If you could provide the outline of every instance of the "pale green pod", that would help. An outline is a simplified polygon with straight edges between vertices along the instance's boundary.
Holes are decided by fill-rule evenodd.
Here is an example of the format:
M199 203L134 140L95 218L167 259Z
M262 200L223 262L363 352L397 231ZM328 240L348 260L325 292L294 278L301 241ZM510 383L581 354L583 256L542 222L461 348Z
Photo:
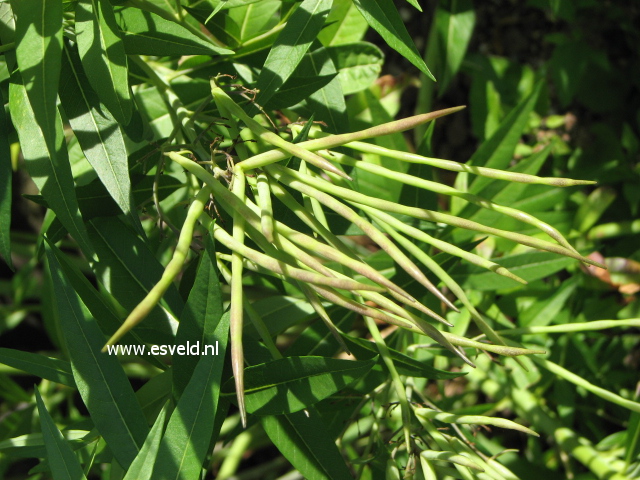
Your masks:
M216 239L221 242L234 252L250 260L260 266L270 271L301 281L314 284L327 286L343 290L360 290L385 291L382 287L378 287L365 284L350 279L342 278L329 277L288 265L269 256L247 247L242 243L237 241L233 238L221 227L214 225L213 232Z
M314 188L309 185L292 178L284 168L274 165L266 167L271 175L291 187L301 192L312 196L325 205L357 226L383 249L410 275L441 300L450 308L457 311L457 309L424 275L417 266L376 228L369 222L358 215L354 210L338 201L329 195Z
M369 128L361 131L344 134L332 135L322 138L309 140L295 145L307 151L314 151L326 149L331 149L355 141L406 131L433 120L459 111L465 108L464 106L459 106L410 117ZM257 155L238 164L242 168L246 171L272 164L284 160L292 155L283 149L281 150L274 150Z
M160 301L166 291L180 272L187 257L193 236L194 229L198 219L209 199L211 192L208 187L203 187L190 206L184 223L179 236L177 244L172 257L165 269L160 280L148 293L142 301L135 307L122 324L106 343L102 350L104 353L109 345L113 345L135 326L143 320Z
M269 182L268 178L264 172L260 172L257 176L257 193L256 198L260 212L262 232L265 237L269 242L273 242L273 236L274 222L271 198L271 192L269 186Z
M563 187L587 185L592 185L598 182L592 181L553 177L543 177L515 172L511 172L485 167L476 166L459 163L454 161L421 156L421 155L393 150L370 143L355 141L343 145L364 153L369 153L412 163L418 163L456 172L464 172L486 177L507 181L522 183L546 185L550 186ZM315 133L319 137L327 134Z
M420 452L420 456L428 460L436 460L445 461L453 463L480 471L485 471L471 460L464 456L448 451L443 451L425 450Z
M337 152L318 152L323 156L343 164L349 165L386 178L444 195L457 197L482 208L495 211L540 229L564 247L578 253L559 231L547 223L540 220L529 214L513 208L500 205L470 193L460 191L450 186L417 177L404 173L391 170L379 165L358 160Z
M415 207L410 207L385 200L371 197L343 187L338 186L324 180L303 175L294 171L286 171L277 165L268 166L271 176L273 171L277 169L292 178L304 183L311 182L315 189L335 196L351 202L369 206L381 210L389 212L407 215L412 217L437 223L442 223L452 226L497 236L528 246L574 258L588 264L606 268L602 264L580 255L559 245L525 235L489 227L470 220L460 218L452 215Z
M502 428L517 430L535 436L539 436L536 432L515 422L505 419L476 415L457 415L443 412L439 412L435 410L426 408L420 408L415 410L415 414L424 418L437 420L445 423L466 424L490 425Z
M230 329L231 353L231 360L239 409L243 427L247 426L247 419L244 395L244 358L242 337L243 333L243 303L244 299L242 279L243 273L243 256L237 249L232 253L231 278ZM225 233L234 244L244 248L245 227L244 218L239 212L233 212L233 218L232 237ZM242 202L245 194L245 174L241 172L234 172L233 193ZM216 226L214 223L214 233Z

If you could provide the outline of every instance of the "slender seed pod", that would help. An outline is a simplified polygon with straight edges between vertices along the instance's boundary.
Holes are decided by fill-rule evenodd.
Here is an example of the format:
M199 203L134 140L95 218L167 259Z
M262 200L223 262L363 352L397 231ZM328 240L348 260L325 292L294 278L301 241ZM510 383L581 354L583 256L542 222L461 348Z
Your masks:
M309 140L295 145L307 151L314 151L333 148L341 146L351 142L406 131L433 120L459 111L466 107L460 106L418 115L376 126L360 131L346 134L332 135L322 138ZM275 163L284 160L293 155L283 150L274 150L257 155L238 164L242 168L246 171Z
M264 172L260 172L257 176L257 193L256 197L261 214L260 215L261 219L262 233L269 242L273 242L273 235L274 223L271 199L271 195L268 178Z
M533 349L529 349L518 347L514 347L502 344L503 345L490 344L479 342L446 332L442 332L446 339L454 345L462 347L476 348L505 356L514 357L524 355L545 354L546 350Z
M586 180L577 180L565 178L551 177L543 177L515 172L511 172L485 167L476 166L459 163L454 161L421 156L421 155L393 150L373 144L357 141L342 144L343 145L358 151L382 156L412 163L418 163L456 172L464 172L486 177L513 182L561 187L588 185L596 184L598 182ZM331 138L331 136L321 133L315 134L323 139Z
M437 420L446 423L467 424L490 425L498 427L517 430L534 436L539 437L537 433L528 428L506 419L476 415L457 415L425 408L420 408L415 410L415 414L424 418L432 420Z
M162 297L181 270L187 257L192 239L195 226L198 218L203 211L211 193L210 189L205 186L199 192L189 208L187 215L179 236L172 258L166 267L159 282L151 289L143 300L135 307L122 324L106 343L101 351L105 352L108 346L116 343L128 332L143 320L160 301Z
M357 160L341 153L329 152L318 152L326 158L330 158L340 163L352 166L365 171L379 175L386 178L444 195L457 197L485 209L496 211L542 230L564 247L574 252L578 253L559 231L547 223L540 220L531 215L516 209L497 204L485 199L467 192L462 192L450 186L420 178L407 174L391 170L379 165Z
M327 286L344 290L356 290L385 291L382 287L378 287L365 284L350 279L329 277L291 266L283 263L257 251L247 247L233 238L221 227L214 225L214 237L225 245L235 253L250 260L260 266L270 271L304 282Z
M443 241L435 238L420 230L404 223L392 216L368 206L360 204L355 204L374 218L378 222L382 225L383 223L393 228L406 234L419 241L429 244L442 251L461 258L471 263L482 267L523 284L527 283L525 280L512 273L507 269L498 264Z
M232 368L236 389L236 393L242 424L246 429L247 419L244 395L244 355L242 338L243 330L243 286L242 282L243 268L243 257L238 248L232 253L231 278L230 331ZM238 212L233 212L233 218L232 237L228 237L237 245L244 246L245 228L244 217ZM234 172L233 193L241 201L245 198L245 176L243 171ZM214 233L216 226L214 223Z
M306 184L293 179L287 175L286 170L273 164L272 166L266 167L271 175L295 189L313 196L319 201L357 226L391 256L403 269L435 295L449 307L457 311L457 309L424 275L417 266L378 230L370 223L361 217L354 211L334 198Z
M303 183L312 182L316 191L321 191L344 199L350 202L358 203L389 212L408 215L416 218L438 223L442 223L456 227L493 235L507 239L524 245L574 258L588 264L604 268L605 266L597 262L558 245L539 239L525 235L506 231L487 226L451 215L420 208L407 206L365 195L346 188L334 185L324 180L303 175L291 170L287 171L278 165L272 165L267 168L273 177L276 170Z

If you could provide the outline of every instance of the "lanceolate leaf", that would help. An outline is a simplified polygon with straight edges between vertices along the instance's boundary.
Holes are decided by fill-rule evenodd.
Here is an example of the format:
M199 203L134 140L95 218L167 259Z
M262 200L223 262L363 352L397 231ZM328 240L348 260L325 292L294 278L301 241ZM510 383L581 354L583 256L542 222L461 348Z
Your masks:
M103 284L125 309L132 310L147 294L162 276L163 268L145 243L117 217L97 218L89 222L89 231L101 260L93 264L93 268ZM153 309L149 316L137 328L139 334L144 336L145 340L158 344L168 344L173 341L174 335L183 306L183 302L176 287L172 285L165 294L159 306Z
M75 388L75 383L69 362L62 360L34 353L5 348L0 348L0 363L26 372L33 375Z
M392 0L354 0L354 3L369 25L379 33L387 43L391 47L397 51L405 57L414 65L430 78L435 81L433 76L417 50L401 18L399 13Z
M512 159L513 153L517 144L520 139L528 121L529 115L535 106L543 84L539 82L530 95L521 101L505 118L498 129L489 139L484 142L467 163L467 164L499 169L503 169L507 167ZM470 193L478 194L489 184L495 180L489 178L477 176L469 188Z
M168 401L156 419L147 437L143 446L122 480L150 480L153 471L153 467L156 462L158 451L163 434L168 410L170 405Z
M67 280L58 261L48 245L46 245L49 273L52 279L53 288L62 329L71 359L73 373L78 389L95 425L121 466L127 468L136 456L149 431L141 409L129 382L116 356L99 352L107 340Z
M314 407L308 407L306 411L286 415L270 416L262 418L262 426L273 443L280 451L302 475L305 479L314 480L352 478L351 474L340 452L336 446L334 439L329 435L326 425Z
M33 111L33 116L40 128L50 151L54 151L58 144L57 128L59 123L56 102L61 66L62 40L62 0L12 0L12 5L16 20L15 42L17 59L29 102Z
M131 119L132 107L129 90L127 60L123 43L120 37L119 30L111 4L108 0L80 0L76 6L75 27L77 45L87 78L103 104L108 108L118 122L127 125Z
M47 457L51 471L54 480L79 480L86 479L81 465L77 457L56 426L45 406L41 396L36 387L35 393L42 431L43 437L47 452Z
M166 480L199 479L203 461L208 452L219 400L221 378L229 331L229 314L225 313L220 320L210 340L218 342L219 350L216 355L207 354L201 355L193 374L170 419L159 449L157 461L151 479Z
M323 25L331 7L332 0L304 0L290 18L271 49L258 79L256 87L260 92L255 100L260 105L266 103L292 74L319 33Z
M224 312L218 274L215 264L216 258L212 239L209 235L206 240L206 246L200 260L195 281L183 310L176 338L176 345L198 344L201 350L208 346L215 346L216 338L216 329ZM179 355L173 357L174 385L174 391L178 400L187 385L198 362L198 356L184 355Z
M132 200L127 153L122 134L115 119L100 101L90 86L76 51L71 46L66 45L63 54L63 78L61 82L60 97L66 115L86 158L93 167L102 182L122 211L130 217L134 225L142 231Z
M247 412L262 415L284 414L299 411L339 391L363 376L374 366L376 360L364 361L341 360L323 357L306 356L304 357L287 357L245 369L245 397ZM234 395L232 378L225 386L223 390L226 395Z
M50 207L55 213L67 230L76 240L86 255L93 256L93 248L89 241L85 225L81 217L74 189L74 184L63 133L62 121L56 106L55 113L55 142L51 143L46 139L46 134L43 130L43 125L36 117L29 101L26 90L18 73L14 72L9 89L9 101L12 120L17 131L27 168L31 177Z
M345 102L340 79L334 77L329 83L309 96L307 99L307 106L313 113L315 120L324 121L327 125L327 131L335 133L343 131L348 131L348 119ZM321 48L306 56L300 66L318 77L328 75L334 75L337 73L336 68L330 56L325 48Z
M126 54L135 54L163 56L172 55L225 55L234 54L232 50L219 47L196 36L184 27L163 18L153 13L134 8L123 8L117 12L117 19L123 34L123 38Z
M12 176L11 157L8 136L7 121L4 109L0 112L0 255L13 271L13 266L11 256L10 232L11 218L12 192ZM0 92L0 105L4 106L4 100Z
M372 85L380 74L384 58L382 51L375 45L365 42L358 42L356 43L328 47L327 50L338 70L338 76L340 80L343 94L346 95L360 91Z

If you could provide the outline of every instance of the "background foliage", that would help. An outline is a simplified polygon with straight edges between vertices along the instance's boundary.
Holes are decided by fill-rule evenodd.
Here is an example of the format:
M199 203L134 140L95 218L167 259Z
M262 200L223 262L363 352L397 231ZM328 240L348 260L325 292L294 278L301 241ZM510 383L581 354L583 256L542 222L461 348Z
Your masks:
M386 0L218 1L19 0L0 3L0 89L5 107L0 123L0 253L3 259L0 286L0 477L11 478L410 478L639 478L640 412L637 396L640 251L638 247L640 95L638 8L625 2L559 1L500 2L442 1L421 4ZM356 359L346 356L297 285L259 273L244 276L245 314L257 314L268 328L267 336L248 321L244 332L248 428L241 428L228 352L229 292L218 258L231 252L205 234L198 239L178 280L170 284L160 303L122 343L184 344L189 338L219 343L220 355L198 358L119 357L98 354L106 340L163 275L198 185L181 167L162 158L163 149L189 148L200 161L232 146L234 123L212 102L210 76L233 75L223 86L253 116L265 110L281 130L291 121L321 120L330 134L356 131L418 113L467 104L467 110L410 131L377 137L371 142L385 148L531 174L599 181L597 186L564 188L497 181L365 153L367 162L447 185L529 213L557 228L579 251L608 266L607 271L581 265L578 261L461 229L399 217L432 235L494 260L530 283L525 286L420 243L464 289L469 301L504 338L548 353L515 359L467 347L474 369L428 338L380 323L379 339L360 317L329 303L324 305ZM378 198L446 212L498 228L543 238L534 227L464 201L353 170L355 190ZM449 312L354 226L327 211L327 221L368 263L455 325L448 332L471 339L481 335L468 310ZM260 141L238 144L249 155L271 148ZM275 214L297 229L305 227L280 206ZM540 434L536 437L504 420L513 420ZM220 207L221 223L230 228L231 218ZM274 347L285 357L273 360ZM395 390L400 377L406 391Z

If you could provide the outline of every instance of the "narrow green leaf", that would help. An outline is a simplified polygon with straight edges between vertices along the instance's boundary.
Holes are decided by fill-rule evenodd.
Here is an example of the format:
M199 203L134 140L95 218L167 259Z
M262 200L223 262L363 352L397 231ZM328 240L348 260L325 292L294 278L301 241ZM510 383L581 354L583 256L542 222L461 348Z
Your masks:
M527 253L501 257L499 264L528 282L541 279L565 268L576 261L572 258L560 256L554 253L534 251ZM492 272L484 270L480 267L464 265L462 264L452 270L452 278L464 287L484 291L498 290L514 288L522 285L506 277L496 275Z
M13 0L11 3L16 19L15 41L16 45L16 56L28 98L35 120L41 129L44 140L50 151L54 151L59 141L57 131L59 121L56 103L61 67L62 39L62 25L63 15L62 0Z
M292 76L279 90L271 99L268 103L269 107L275 109L281 109L296 105L306 99L311 95L325 86L337 76L337 73L329 75L317 76Z
M328 47L327 50L338 70L338 77L341 83L343 95L348 95L365 89L371 86L375 81L379 77L384 59L384 53L376 46L367 42L356 42L358 43L345 44L337 46Z
M75 24L76 40L83 67L90 85L97 94L100 100L109 110L118 122L124 125L129 123L132 113L132 104L130 96L128 79L127 58L112 6L108 0L80 0L76 7ZM93 103L94 108L98 103Z
M56 257L68 282L78 295L83 303L89 310L96 320L102 331L107 335L112 335L121 325L123 320L117 314L113 309L113 305L118 302L106 292L96 290L94 287L75 264L54 245L50 245L51 250ZM119 343L129 345L142 345L146 338L140 337L137 332L131 332ZM145 360L164 370L167 367L153 356L146 356Z
M195 281L183 310L175 340L176 345L196 344L198 342L201 349L208 345L215 345L216 337L216 330L224 311L217 269L215 265L216 258L212 237L208 236L199 264ZM198 362L198 357L189 355L178 355L173 357L174 385L174 392L176 399L180 398L189 381Z
M48 270L52 280L58 312L71 361L73 373L78 389L95 425L118 461L126 469L136 456L149 431L141 409L128 380L116 356L99 353L106 340L95 321L68 282L58 261L49 246L45 245L48 262Z
M391 357L398 372L402 375L432 379L448 379L457 378L465 373L455 373L437 369L425 364L424 362L418 361L394 349L388 348ZM353 337L349 335L343 334L342 336L353 354L359 359L371 359L378 355L378 349L374 343L357 337Z
M21 147L29 174L52 210L75 239L88 257L93 256L94 251L88 238L87 232L80 213L74 189L74 184L63 132L63 128L61 118L57 109L55 111L55 142L51 143L47 140L43 125L36 117L27 96L27 92L18 73L14 72L9 88L9 102L12 120L18 134Z
M153 13L134 8L124 8L116 11L116 18L122 31L126 54L154 55L158 56L181 55L229 55L235 53L231 50L219 47L196 36L184 27L163 18Z
M5 348L0 348L0 363L26 372L32 375L75 388L75 383L69 362L62 360L34 353Z
M222 368L228 340L230 314L226 313L219 321L212 336L212 341L218 342L219 350L216 355L202 355L196 366L192 376L171 416L159 449L158 458L151 478L161 480L200 479L202 464L209 450L219 399Z
M12 174L10 148L8 140L8 126L4 108L0 112L0 256L2 256L9 267L14 271L11 255L10 231L11 219L12 191ZM0 91L0 106L4 106L5 102Z
M164 270L147 245L117 217L97 218L88 223L89 233L100 257L100 261L93 264L93 268L103 284L125 309L131 312L160 279ZM178 324L177 320L183 308L183 302L176 287L171 284L160 303L141 324L136 327L140 335L145 335L145 339L153 339L154 344L172 344Z
M353 477L333 439L327 430L327 426L318 412L314 407L308 407L305 412L299 412L287 415L263 417L261 423L266 433L277 448L301 474L306 480L345 479Z
M262 415L278 415L299 411L339 391L363 376L374 366L376 360L364 361L339 360L324 357L304 356L302 357L287 357L245 369L245 399L247 412ZM235 395L233 388L234 382L231 378L223 387L223 395Z
M81 465L77 457L64 438L62 434L58 429L46 408L37 387L36 386L35 393L36 399L44 441L47 452L47 457L51 471L54 480L79 480L86 479Z
M408 32L401 18L399 13L392 0L354 0L354 3L357 7L362 15L370 26L379 33L389 46L405 57L428 77L435 81L435 79L424 62Z
M102 104L89 84L85 72L90 70L83 69L76 50L66 44L63 55L63 79L61 83L60 98L66 115L86 158L97 173L102 183L123 212L129 217L141 233L142 229L132 201L131 184L129 176L128 159L123 136L116 120Z
M266 104L290 76L291 76L320 31L331 7L332 0L304 0L292 15L270 50L255 87L260 91L255 101L260 105Z
M327 131L334 133L348 131L349 124L345 100L340 79L335 77L326 85L308 97L306 103L308 108L316 120L324 121L327 125ZM335 75L337 72L336 67L325 48L321 48L313 52L304 58L300 66L319 77L327 75Z
M507 168L512 159L515 148L527 124L529 116L535 106L543 84L539 82L530 95L522 100L505 118L493 135L480 146L467 163L469 165L474 165L497 169L503 169ZM470 193L479 194L488 185L495 180L479 176L474 179L469 189Z
M368 24L359 12L357 8L351 0L342 0L334 3L326 21L326 25L319 34L318 38L324 46L334 46L349 43L358 42L362 40L368 28Z
M10 455L14 457L27 457L46 458L47 452L42 433L31 433L22 435L4 440L0 444L0 451L4 454ZM66 430L61 433L73 451L81 447L90 432L83 430Z
M131 464L124 477L123 480L149 480L152 474L154 465L156 462L157 456L165 425L167 415L170 403L167 402L156 419L139 453Z

